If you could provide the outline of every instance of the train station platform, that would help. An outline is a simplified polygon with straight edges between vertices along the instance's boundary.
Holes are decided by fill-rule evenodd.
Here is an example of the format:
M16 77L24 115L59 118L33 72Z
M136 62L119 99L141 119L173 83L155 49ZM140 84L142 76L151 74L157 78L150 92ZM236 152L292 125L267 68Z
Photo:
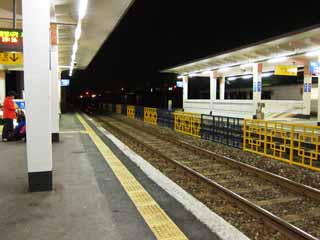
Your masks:
M53 191L32 193L28 192L28 184L26 152L26 144L22 142L0 142L0 225L1 240L35 239L111 239L123 240L134 239L203 239L247 239L230 225L223 223L224 220L211 218L211 214L193 198L185 193L179 193L180 197L185 194L194 207L199 207L212 226L203 223L180 202L158 185L148 176L112 141L89 121L74 114L63 115L60 122L61 130L61 142L53 144ZM176 185L169 186L169 188L179 190ZM213 233L214 228L217 232Z

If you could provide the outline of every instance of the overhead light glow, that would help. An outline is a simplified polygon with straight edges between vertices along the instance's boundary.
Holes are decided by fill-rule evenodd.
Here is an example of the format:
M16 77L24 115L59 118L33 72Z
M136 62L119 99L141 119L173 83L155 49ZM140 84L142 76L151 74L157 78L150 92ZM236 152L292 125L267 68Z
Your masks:
M237 77L228 77L227 80L232 81L237 79Z
M320 56L320 50L314 50L316 51L311 51L306 53L305 55L311 57L316 56Z
M79 22L76 28L75 33L75 39L77 42L80 38L81 34L81 22Z
M272 63L276 63L285 61L289 58L285 56L282 57L278 57L274 58L268 60L267 62Z
M225 67L218 70L220 72L225 72L231 69L230 67Z
M189 77L194 77L198 75L195 73L191 73L190 72Z
M208 70L204 71L203 70L202 74L207 75L212 73L212 71Z
M184 76L180 75L176 78L181 79L183 79L183 77Z
M247 68L252 67L254 63L247 63L239 66L241 67L239 68Z
M78 49L78 44L76 40L73 46L73 54L75 54L76 53Z
M82 20L86 14L88 2L88 0L80 0L79 13L79 20Z
M246 75L242 76L242 79L249 79L253 77L252 75Z
M268 77L273 75L273 73L269 72L270 73L266 72L268 73L263 73L262 72L261 77Z

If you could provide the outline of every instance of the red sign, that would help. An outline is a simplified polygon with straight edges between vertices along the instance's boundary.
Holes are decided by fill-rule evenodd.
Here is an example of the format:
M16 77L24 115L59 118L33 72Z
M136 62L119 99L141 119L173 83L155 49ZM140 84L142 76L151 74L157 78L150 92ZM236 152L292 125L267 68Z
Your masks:
M21 30L9 29L0 29L0 51L21 51L22 53L22 44L23 40L22 36L22 32Z

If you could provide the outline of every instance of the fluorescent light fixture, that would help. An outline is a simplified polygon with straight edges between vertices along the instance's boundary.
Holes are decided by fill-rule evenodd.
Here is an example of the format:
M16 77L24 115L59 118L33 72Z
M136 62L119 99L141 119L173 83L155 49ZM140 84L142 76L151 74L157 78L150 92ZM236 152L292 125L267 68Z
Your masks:
M273 58L268 60L267 62L271 63L275 63L282 62L288 59L288 57L284 56L283 57L279 57Z
M270 72L268 73L267 71L266 73L262 73L261 76L262 77L268 77L273 75L274 74Z
M207 75L207 74L211 74L212 72L213 71L206 70L202 72L202 74Z
M249 79L253 77L252 75L246 75L242 76L242 79Z
M320 50L314 50L316 51L311 51L306 53L305 55L311 57L316 56L320 56Z
M75 33L75 41L78 41L80 39L81 33L81 22L79 22L76 28Z
M79 20L82 20L86 14L88 2L88 0L80 0L79 13Z
M245 68L252 67L254 63L247 63L239 66L241 67L239 68Z
M226 67L218 69L219 72L223 72L227 71L231 69L230 67Z
M227 80L232 81L237 79L237 77L228 77Z
M73 54L77 54L76 53L78 49L78 44L76 40L73 46Z
M194 77L198 75L195 73L191 73L190 72L189 77Z
M183 79L184 76L180 75L176 78L181 79Z

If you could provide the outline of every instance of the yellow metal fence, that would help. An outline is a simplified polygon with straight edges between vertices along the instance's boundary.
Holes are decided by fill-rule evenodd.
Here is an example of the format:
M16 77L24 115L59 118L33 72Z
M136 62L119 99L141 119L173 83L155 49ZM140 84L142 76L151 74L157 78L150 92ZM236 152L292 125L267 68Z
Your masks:
M127 107L127 114L128 118L130 118L134 119L135 117L135 106L129 105Z
M250 120L246 119L243 128L244 133L243 146L243 150L259 154L265 156L310 169L320 171L319 153L320 133L320 127L308 125L297 124L278 122L259 120Z
M174 112L174 127L175 131L194 136L198 137L202 137L200 135L201 122L201 118L200 114L193 113L179 112Z
M156 108L152 108L144 107L144 122L145 122L149 123L153 125L157 125L157 110Z

